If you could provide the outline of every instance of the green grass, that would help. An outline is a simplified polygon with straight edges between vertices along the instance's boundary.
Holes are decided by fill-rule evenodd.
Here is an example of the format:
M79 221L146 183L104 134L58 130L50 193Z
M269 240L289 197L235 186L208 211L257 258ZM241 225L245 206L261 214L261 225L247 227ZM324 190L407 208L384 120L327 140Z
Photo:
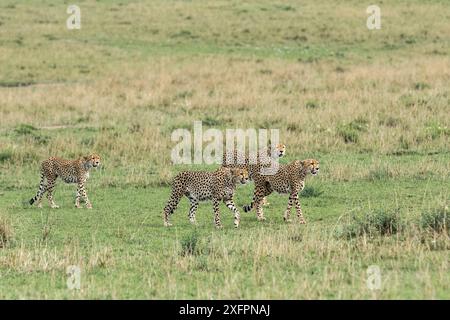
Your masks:
M1 285L2 298L278 298L371 298L373 294L380 298L448 298L448 274L438 266L447 261L448 252L444 250L427 252L426 246L407 234L403 240L393 236L382 236L359 243L333 237L334 229L344 224L339 218L342 213L350 212L361 206L378 207L379 199L383 199L383 207L402 207L403 218L413 220L429 203L428 198L444 199L450 183L433 179L419 185L407 179L372 182L333 182L311 178L307 183L323 192L320 196L302 198L302 206L309 225L285 224L281 218L288 198L280 195L269 196L270 206L265 209L268 222L258 223L254 214L242 214L241 228L233 229L233 216L223 204L221 208L224 230L214 230L212 210L210 203L202 203L198 212L198 226L192 226L187 220L188 200L184 199L173 217L174 227L169 229L162 227L161 211L169 194L169 188L115 187L99 187L99 183L104 177L102 172L94 172L88 190L94 206L93 210L73 208L74 188L68 185L58 185L56 199L61 209L52 210L45 204L43 209L31 208L24 203L37 190L28 188L4 192L1 196L4 207L1 212L11 217L14 236L0 254L0 267L3 275ZM373 293L364 287L365 267L375 263L381 268L385 285L381 291ZM82 270L82 289L78 292L70 292L65 286L65 268L69 265L79 265ZM252 186L239 187L236 202L241 207L251 198ZM424 271L422 263L431 263L427 279L418 280L417 275ZM324 278L336 279L324 288L318 283ZM37 182L37 176L27 176L27 180ZM421 284L431 287L424 291ZM310 288L306 292L299 288Z

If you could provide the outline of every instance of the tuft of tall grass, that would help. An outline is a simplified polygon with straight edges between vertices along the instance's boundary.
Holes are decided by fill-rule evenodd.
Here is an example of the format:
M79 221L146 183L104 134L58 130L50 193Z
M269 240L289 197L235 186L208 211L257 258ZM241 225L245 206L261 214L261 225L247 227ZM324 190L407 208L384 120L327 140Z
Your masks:
M191 231L193 232L189 233L182 238L180 242L181 246L181 250L180 255L183 256L196 255L200 253L199 246L198 247L199 241L199 235L197 231Z
M368 130L368 124L369 124L368 120L360 116L348 123L344 124L340 124L337 129L337 132L340 137L342 137L345 143L358 143L359 141L359 137L360 133L365 132Z
M20 124L14 129L14 133L18 136L20 136L31 137L37 144L44 145L48 144L50 140L50 137L46 135L42 134L40 130L33 126L28 124Z
M14 132L18 135L34 135L37 130L38 130L37 128L31 125L27 124L19 124L14 130Z
M337 131L338 135L343 139L345 143L358 143L359 141L359 133L355 130L345 125L340 125L339 127L338 125Z
M420 226L423 230L436 232L437 233L449 233L450 227L450 221L449 210L448 206L443 206L431 210L423 211L420 218Z
M313 100L310 100L306 102L305 107L311 109L316 109L320 107L320 105L317 101Z
M318 187L310 186L305 186L305 187L300 194L301 197L307 197L305 198L312 197L318 197L320 196L325 192Z
M0 163L8 162L8 161L12 159L13 155L13 153L9 150L4 150L0 152Z
M424 135L427 139L432 140L438 139L442 136L450 137L450 128L446 126L441 125L438 123L432 123L425 127L425 131Z
M11 224L9 220L1 215L0 216L0 248L1 248L5 247L7 243L11 241L13 234L13 229Z
M399 209L376 209L371 211L350 215L344 223L338 227L335 234L338 238L351 239L363 236L373 237L378 236L393 235L404 230L406 226L405 221L400 216Z
M367 175L368 180L373 181L377 181L390 179L394 176L394 172L387 166L381 166L370 170Z

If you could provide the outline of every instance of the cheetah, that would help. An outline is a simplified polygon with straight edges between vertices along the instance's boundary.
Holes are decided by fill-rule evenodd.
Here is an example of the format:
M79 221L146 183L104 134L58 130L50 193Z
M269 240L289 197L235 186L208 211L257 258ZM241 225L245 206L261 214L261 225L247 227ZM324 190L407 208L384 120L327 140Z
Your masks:
M256 155L249 155L235 148L231 151L225 150L223 154L222 165L223 167L238 168L245 168L248 170L250 179L252 179L252 177L255 172L259 172L260 166L262 164L267 165L260 160L260 154L265 153L268 157L267 162L273 159L281 158L285 155L286 151L286 146L283 144L278 144L275 151L272 154L271 149L271 145L267 148L265 147L260 149Z
M222 166L227 167L236 168L246 168L249 173L249 179L253 180L261 175L262 167L268 168L272 163L273 159L281 158L285 155L286 151L286 146L283 144L277 144L275 151L272 154L271 149L272 145L270 143L268 147L261 148L256 155L250 155L240 151L235 148L232 152L226 150L223 154ZM261 152L269 157L264 161L260 161L260 156ZM262 201L265 206L270 205L265 196Z
M199 201L212 200L214 212L214 221L217 228L222 228L220 219L219 204L222 200L226 205L234 214L234 226L237 228L240 222L240 214L234 203L233 198L236 187L239 183L244 184L248 182L249 178L247 169L237 168L229 168L221 167L214 172L200 171L185 171L178 174L174 179L172 185L172 190L170 198L163 211L164 225L167 227L172 225L169 222L169 216L173 213L184 194L189 200L191 205L188 216L191 223L196 224L195 216L198 206Z
M305 185L305 178L309 172L313 175L317 175L319 171L319 161L312 159L307 159L302 161L296 160L288 164L281 164L277 172L273 175L260 176L260 178L255 180L255 187L253 199L251 204L244 206L244 211L249 212L255 206L257 217L259 221L265 220L261 204L263 198L269 195L274 191L283 194L289 194L289 199L287 207L284 214L284 219L286 222L290 221L291 207L295 204L297 215L300 223L305 224L306 222L303 216L299 200L299 192L303 190Z
M29 202L32 206L36 201L39 208L42 207L41 201L45 192L47 192L47 197L50 204L51 208L60 208L54 201L53 196L53 191L57 178L60 177L65 183L78 183L78 188L75 203L76 208L81 208L80 203L80 198L83 197L87 208L92 208L92 205L88 198L84 185L89 177L89 170L93 167L98 167L100 164L100 158L97 154L87 155L76 160L67 160L56 157L51 157L41 163L41 178L39 188L37 194ZM47 184L44 183L46 179Z

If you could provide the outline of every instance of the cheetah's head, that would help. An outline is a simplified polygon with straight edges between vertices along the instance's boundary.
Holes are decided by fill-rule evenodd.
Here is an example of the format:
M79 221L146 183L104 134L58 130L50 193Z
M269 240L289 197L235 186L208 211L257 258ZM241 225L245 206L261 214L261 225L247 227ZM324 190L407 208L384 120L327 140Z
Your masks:
M98 167L100 164L100 156L96 154L92 154L84 157L85 163L89 165L90 166L94 167Z
M276 155L280 158L284 156L286 151L286 146L283 144L278 144L276 147L277 154Z
M313 175L317 175L319 171L319 161L314 159L306 159L301 162L304 169L305 169L311 173Z
M242 184L246 184L249 180L249 174L247 169L245 168L235 168L231 170L231 172L233 179L234 180Z

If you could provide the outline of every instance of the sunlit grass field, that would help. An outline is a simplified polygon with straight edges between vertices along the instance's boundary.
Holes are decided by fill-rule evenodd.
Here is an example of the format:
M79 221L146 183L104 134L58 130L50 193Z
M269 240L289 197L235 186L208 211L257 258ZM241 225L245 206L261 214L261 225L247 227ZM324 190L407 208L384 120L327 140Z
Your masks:
M68 2L4 0L0 7L0 298L151 299L450 299L448 206L450 198L450 5L444 1L386 1L381 4L381 30L367 30L367 4L355 1L75 1L81 10L81 30L66 29ZM170 133L179 128L191 129L195 120L201 120L205 128L280 129L280 139L288 148L283 164L295 159L318 158L322 166L319 176L306 178L307 189L299 196L308 225L283 223L282 216L287 204L287 196L272 194L265 210L267 222L257 223L255 213L243 213L240 229L233 229L233 215L222 205L223 230L214 229L211 203L201 203L198 213L199 226L188 224L188 201L184 198L173 217L173 228L163 228L162 210L170 194L170 180L180 170L212 170L218 166L194 165L173 165L170 157L173 146ZM57 184L55 198L61 209L51 210L44 199L43 210L26 204L39 188L39 163L50 156L73 158L93 152L102 155L102 167L92 171L87 188L94 210L74 209L75 185ZM68 290L66 268L72 265L81 267L81 289ZM236 201L240 208L251 201L253 184L237 188ZM373 290L367 285L369 265L380 267L381 287Z

